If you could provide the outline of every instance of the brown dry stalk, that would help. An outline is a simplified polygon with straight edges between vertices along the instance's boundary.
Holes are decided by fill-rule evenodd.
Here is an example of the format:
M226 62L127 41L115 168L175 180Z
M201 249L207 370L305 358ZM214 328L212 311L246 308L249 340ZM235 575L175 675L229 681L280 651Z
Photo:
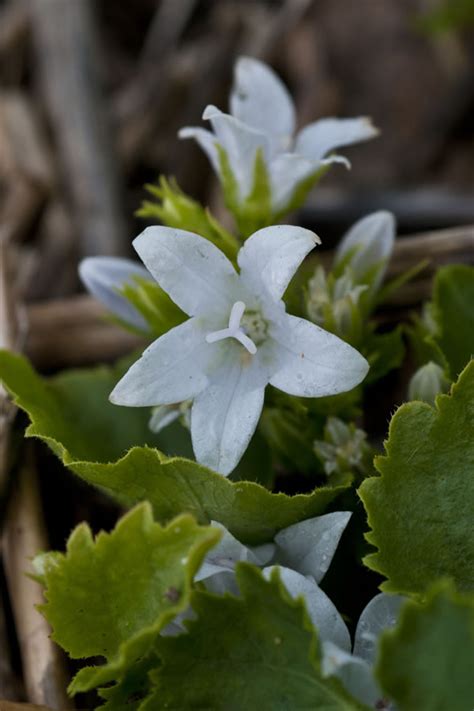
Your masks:
M43 705L39 706L34 704L24 703L15 703L7 701L0 700L0 711L52 711L52 709Z
M50 638L51 630L45 619L35 607L44 602L41 585L27 575L33 573L32 558L40 552L48 549L48 544L39 491L32 445L28 445L23 463L19 470L14 489L8 508L3 537L3 551L5 571L22 660L24 679L28 700L34 703L47 705L56 711L64 711L73 708L66 694L66 676L63 658L58 648Z

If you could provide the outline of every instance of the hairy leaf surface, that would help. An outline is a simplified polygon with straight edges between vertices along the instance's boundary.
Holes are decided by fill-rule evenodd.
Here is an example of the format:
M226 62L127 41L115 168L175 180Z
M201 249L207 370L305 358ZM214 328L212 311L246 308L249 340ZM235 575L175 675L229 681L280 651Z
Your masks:
M366 508L371 531L366 538L379 550L365 558L366 564L389 579L381 586L386 592L422 593L440 577L450 577L460 590L474 590L474 539L472 535L472 512L474 508L474 361L463 372L449 395L438 396L435 408L420 402L413 402L402 405L397 411L391 421L385 456L377 457L374 463L381 476L367 479L358 490Z
M410 601L403 607L397 627L384 635L381 640L376 674L385 692L396 701L398 708L402 711L469 711L474 706L474 676L473 671L474 649L474 598L457 595L449 587L437 585L431 592L426 604L422 606Z
M163 663L153 675L157 689L142 706L139 711L155 711L160 708L189 709L208 709L234 711L305 709L324 709L328 711L353 711L366 708L349 695L336 678L323 678L320 668L320 657L316 633L309 622L301 601L292 601L275 574L270 582L265 581L261 573L250 565L240 563L237 572L241 597L219 597L203 592L194 592L192 605L198 619L187 623L188 633L177 637L158 638L155 648Z

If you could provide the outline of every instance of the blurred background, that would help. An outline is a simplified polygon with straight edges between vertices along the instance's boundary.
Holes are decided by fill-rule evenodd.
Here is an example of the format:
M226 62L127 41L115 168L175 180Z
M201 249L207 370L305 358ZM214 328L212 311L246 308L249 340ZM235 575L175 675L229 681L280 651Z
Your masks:
M226 110L234 60L243 53L269 62L282 76L295 98L300 125L324 116L370 115L382 132L378 139L346 150L353 164L352 172L336 165L316 190L299 219L318 230L326 243L361 214L383 207L395 211L402 233L474 222L472 191L474 172L474 57L473 48L474 0L293 0L136 0L132 3L107 0L3 0L0 4L0 241L14 243L20 255L27 300L58 296L77 290L76 258L88 254L128 254L132 239L144 226L133 214L144 197L143 183L156 180L160 173L175 176L183 189L223 215L217 184L204 157L193 142L176 139L179 126L200 124L202 110L210 102Z

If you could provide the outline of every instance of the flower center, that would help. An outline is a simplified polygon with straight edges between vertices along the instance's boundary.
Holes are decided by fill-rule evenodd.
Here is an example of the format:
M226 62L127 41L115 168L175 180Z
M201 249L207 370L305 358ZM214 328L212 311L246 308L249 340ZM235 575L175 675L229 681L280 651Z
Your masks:
M258 311L249 311L244 312L240 323L243 330L252 340L258 347L267 337L267 324Z
M217 331L212 332L206 335L206 342L212 343L229 338L234 338L239 341L250 354L254 355L257 351L257 346L265 340L267 329L266 323L258 312L254 311L245 311L246 307L244 302L238 301L233 304L230 314L228 327Z

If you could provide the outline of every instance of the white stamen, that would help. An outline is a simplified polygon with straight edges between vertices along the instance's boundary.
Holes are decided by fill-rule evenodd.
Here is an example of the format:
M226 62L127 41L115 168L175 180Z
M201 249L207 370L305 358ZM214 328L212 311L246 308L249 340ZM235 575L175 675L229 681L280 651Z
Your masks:
M206 335L206 343L212 343L229 338L234 338L240 342L252 356L257 353L257 348L254 342L244 332L240 327L241 320L244 314L246 308L245 303L241 301L238 301L233 304L229 318L229 324L227 328L212 332Z
M246 308L245 303L241 301L236 301L232 307L229 319L229 329L233 331L239 330L241 320Z
M236 339L245 347L247 351L253 355L257 353L257 348L253 341L247 335L242 332L244 331L239 330L233 334Z

